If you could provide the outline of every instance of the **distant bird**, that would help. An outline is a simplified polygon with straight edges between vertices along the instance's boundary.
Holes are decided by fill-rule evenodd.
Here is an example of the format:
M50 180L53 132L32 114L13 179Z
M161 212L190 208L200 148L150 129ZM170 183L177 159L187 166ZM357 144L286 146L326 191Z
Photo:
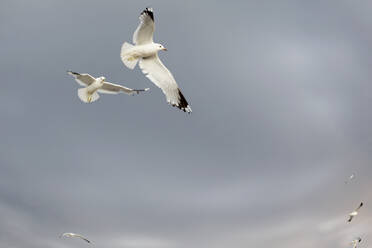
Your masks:
M78 83L82 86L86 87L78 89L78 95L80 99L84 102L88 103L93 102L99 99L99 93L113 94L117 94L121 92L131 95L135 94L140 92L149 90L149 88L137 90L128 88L117 84L110 83L105 81L105 77L101 77L95 78L88 74L81 74L76 72L68 71L68 74L73 76Z
M139 15L140 23L133 35L133 42L135 46L126 42L122 45L121 52L121 58L124 64L130 69L134 69L139 60L139 66L146 77L162 90L166 97L168 103L179 108L185 112L191 113L192 111L187 101L181 92L172 74L164 65L158 57L158 51L168 51L163 45L153 42L153 35L155 26L154 23L154 16L152 8L147 8Z
M363 240L359 237L355 239L350 243L353 245L353 248L356 248L358 244L359 243Z
M347 180L345 181L345 185L346 184L351 181L355 178L355 174L353 174L355 173L351 174Z
M359 206L352 212L349 214L349 217L348 222L351 222L353 218L357 215L358 215L358 210L363 206L363 202L361 202Z
M64 233L60 235L60 238L64 237L68 237L71 238L69 237L79 238L87 242L87 243L91 243L91 241L90 241L86 238L83 236L79 234L71 233Z

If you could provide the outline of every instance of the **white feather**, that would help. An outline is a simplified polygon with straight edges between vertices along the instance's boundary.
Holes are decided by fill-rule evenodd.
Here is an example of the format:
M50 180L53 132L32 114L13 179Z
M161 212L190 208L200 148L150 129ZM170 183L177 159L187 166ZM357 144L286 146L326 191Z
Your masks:
M78 95L81 101L85 102L86 103L90 103L95 101L99 99L100 96L99 95L97 92L94 92L94 93L90 95L88 92L87 88L81 88L79 89L78 90ZM89 97L91 96L91 98L89 101Z
M166 97L168 103L175 106L180 106L181 97L179 88L172 74L164 65L156 54L154 56L140 60L139 65L142 71L145 75L148 78L157 86L162 90ZM190 113L192 111L189 105L188 105L181 109Z
M103 81L97 79L93 77L88 74L82 74L74 72L68 71L68 74L72 75L79 84L86 87L78 89L78 95L80 99L84 102L88 103L89 102L93 102L99 99L99 93L112 94L117 94L122 92L131 95L144 91L148 91L148 88L139 90L135 89L128 88L124 86Z
M126 42L124 42L121 49L121 59L124 64L130 69L134 69L138 61L138 58L136 58L130 55L129 53L131 48L135 47L134 46Z
M149 10L152 14L152 8L146 8L141 14L139 18L140 19L140 23L133 35L133 43L137 45L141 45L151 43L153 43L153 38L154 28L155 30L154 22L151 18L147 13Z

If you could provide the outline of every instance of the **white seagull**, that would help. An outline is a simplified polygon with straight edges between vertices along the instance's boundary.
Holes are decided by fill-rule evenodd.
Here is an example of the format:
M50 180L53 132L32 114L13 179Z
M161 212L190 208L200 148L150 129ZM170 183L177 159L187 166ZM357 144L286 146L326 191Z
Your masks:
M122 45L121 52L121 58L124 64L130 69L134 69L139 59L139 67L145 75L148 78L157 86L162 90L166 97L168 103L179 108L185 112L191 113L192 111L187 101L181 92L172 74L164 65L158 57L158 51L168 51L163 45L153 42L154 24L153 8L147 8L139 15L140 23L133 35L133 43L136 45L132 45L126 42Z
M140 92L149 90L149 88L137 90L128 88L117 84L110 83L105 81L105 77L101 77L95 78L88 74L81 74L76 72L68 71L68 74L72 75L75 78L76 82L82 86L86 87L78 89L78 95L80 99L84 102L88 103L93 102L99 99L99 93L113 94L117 94L122 92L127 94L132 95Z
M353 245L353 248L356 248L358 244L359 243L363 240L359 237L355 239L350 243Z
M361 202L359 206L352 212L349 214L349 217L348 222L351 222L353 218L357 215L358 215L358 210L363 206L363 202Z
M71 233L64 233L60 235L60 238L65 237L74 237L79 238L87 242L87 243L91 243L92 242L83 236L79 234Z
M351 181L355 178L355 174L354 173L350 175L348 179L348 180L345 181L345 185L346 184L350 181Z

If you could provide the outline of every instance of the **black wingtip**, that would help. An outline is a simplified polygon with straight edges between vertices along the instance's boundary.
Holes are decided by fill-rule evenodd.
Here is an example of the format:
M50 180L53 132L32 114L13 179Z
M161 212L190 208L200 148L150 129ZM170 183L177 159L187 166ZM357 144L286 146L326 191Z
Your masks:
M180 90L181 89L178 89L179 97L179 102L177 106L177 107L185 112L189 113L189 114L191 113L191 109L187 101Z
M150 7L146 7L145 10L144 9L141 13L141 15L146 14L154 21L153 9Z
M81 75L79 73L68 70L67 73L71 75Z

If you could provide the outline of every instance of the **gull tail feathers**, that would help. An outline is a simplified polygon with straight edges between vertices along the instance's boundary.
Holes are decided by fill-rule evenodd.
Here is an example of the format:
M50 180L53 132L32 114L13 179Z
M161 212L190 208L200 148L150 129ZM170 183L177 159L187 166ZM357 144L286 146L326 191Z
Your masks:
M138 61L138 58L131 56L129 52L131 48L135 47L134 46L126 42L124 42L121 49L121 59L124 64L130 69L134 69Z
M99 99L100 97L98 93L96 92L92 93L94 94L89 94L87 88L82 88L78 89L78 95L81 101L85 102L86 103L90 103L95 101Z

